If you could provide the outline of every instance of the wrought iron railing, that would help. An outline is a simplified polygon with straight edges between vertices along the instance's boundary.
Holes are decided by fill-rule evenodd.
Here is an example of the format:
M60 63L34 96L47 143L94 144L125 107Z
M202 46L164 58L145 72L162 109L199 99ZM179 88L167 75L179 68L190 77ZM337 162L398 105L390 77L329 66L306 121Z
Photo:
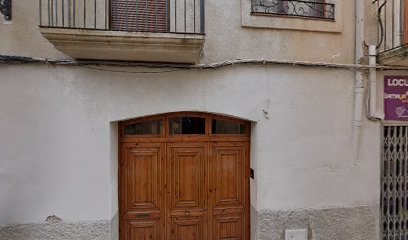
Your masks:
M107 30L114 31L143 32L205 34L205 0L39 0L39 26L46 27L81 29Z
M325 0L252 0L252 8L251 10L252 14L278 15L283 16L287 16L307 18L317 19L334 20L335 18L335 4L329 3Z
M408 8L407 3L408 1L404 0L377 0L373 1L377 7L378 38L377 45L378 52L382 52L394 49L399 47L408 43L408 11L403 10Z

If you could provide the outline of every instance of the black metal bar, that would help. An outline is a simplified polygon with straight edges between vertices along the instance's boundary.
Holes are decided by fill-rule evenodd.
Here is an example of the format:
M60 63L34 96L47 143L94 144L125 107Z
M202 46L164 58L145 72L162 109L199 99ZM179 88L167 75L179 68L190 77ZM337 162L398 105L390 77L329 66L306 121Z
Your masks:
M115 29L113 30L117 30L118 28L118 1L113 2L115 3L115 25L114 23Z
M68 0L68 27L71 27L71 0Z
M75 29L76 26L76 0L73 0L73 25Z
M193 16L194 20L193 18L194 23L193 24L194 28L193 29L193 33L196 33L196 0L193 0L194 4L193 3L194 12Z
M51 26L54 26L54 0L51 0Z
M170 27L169 20L170 22L169 11L169 4L170 6L169 1L171 0L165 0L166 6L166 30L169 31L170 31Z
M200 33L203 34L205 33L205 0L200 0Z
M158 0L155 0L156 6L156 32L158 32Z
M392 16L392 37L391 35L392 39L392 47L394 47L395 41L395 18L393 13ZM393 0L392 2L392 10L393 12L395 8L395 4Z
M126 0L125 3L125 14L126 12L125 17L125 21L126 31L128 31L128 14L129 16L128 9L128 0Z
M104 11L105 13L104 18L105 30L109 29L108 28L108 0L105 0L105 11Z
M187 19L186 21L187 17L187 9L186 0L184 0L184 31L186 34L187 30Z
M62 15L62 26L65 27L65 2L66 1L62 0L62 7L61 5L62 11L61 9Z
M94 0L94 26L95 30L97 26L97 4L96 0Z
M39 25L42 26L42 0L39 0Z
M387 48L387 37L388 27L386 22L387 20L387 4L385 4L384 7L384 20L385 18L384 30L385 34L384 35L384 42L383 47L385 51Z
M138 19L139 13L138 15L139 11L138 13L139 9L138 7L139 5L139 0L136 0L136 31L138 31Z
M400 0L400 4L399 21L400 21L399 24L399 35L400 33L399 41L401 46L404 41L404 31L403 22L405 21L404 18L403 10L405 9L405 2L404 0Z
M87 3L86 5L87 0L83 0L83 25L85 29L86 27L86 15Z
M148 29L148 0L145 0L145 15L146 13L145 18L145 30L147 33Z
M174 22L175 29L174 32L177 32L177 0L174 0L175 10L175 15L174 13L175 17L174 16L175 22L174 20L175 24Z
M50 4L50 0L48 0L48 7L47 5L48 12L48 25L51 26L52 25L51 22L51 13L50 9L51 11Z
M55 0L55 17L56 21L55 19L56 23L56 26L58 26L58 0Z

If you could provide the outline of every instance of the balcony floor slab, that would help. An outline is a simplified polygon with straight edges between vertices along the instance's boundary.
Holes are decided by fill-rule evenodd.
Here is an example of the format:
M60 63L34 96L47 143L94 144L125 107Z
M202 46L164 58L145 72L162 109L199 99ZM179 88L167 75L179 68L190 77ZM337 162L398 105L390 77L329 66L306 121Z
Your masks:
M404 45L397 48L382 52L378 54L378 61L381 65L398 66L408 66L408 45Z
M201 34L167 33L136 32L114 31L87 29L76 29L60 28L40 27L40 31L44 37L50 41L56 49L73 58L78 59L109 60L152 62L183 63L192 64L196 64L201 56L205 40L205 36Z

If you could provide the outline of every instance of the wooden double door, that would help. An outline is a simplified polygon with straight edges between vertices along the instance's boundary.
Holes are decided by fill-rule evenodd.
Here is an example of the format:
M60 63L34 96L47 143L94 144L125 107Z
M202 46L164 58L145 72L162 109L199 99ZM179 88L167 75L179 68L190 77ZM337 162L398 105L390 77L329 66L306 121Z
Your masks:
M139 123L139 132L143 132L142 128L147 127L145 134L126 136L126 123L121 124L122 134L120 145L120 240L127 240L225 240L249 240L249 126L246 122L232 121L231 130L224 131L229 119L221 118L224 128L221 133L217 132L212 124L216 124L215 115L195 115L191 113L182 113L176 116L176 126L171 120L174 115L162 115L149 123L156 121L156 126L145 122L129 122L128 127ZM204 119L202 123L196 124L186 121L180 120L184 115L184 120L189 118ZM174 128L184 128L185 122L191 125L187 131L182 130L174 134ZM230 131L237 128L246 129L245 131ZM163 126L157 128L158 123Z

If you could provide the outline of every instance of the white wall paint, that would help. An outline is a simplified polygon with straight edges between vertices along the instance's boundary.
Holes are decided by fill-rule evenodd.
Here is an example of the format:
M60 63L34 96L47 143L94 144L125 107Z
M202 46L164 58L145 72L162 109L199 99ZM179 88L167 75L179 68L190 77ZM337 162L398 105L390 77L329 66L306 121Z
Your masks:
M3 66L1 66L0 96L0 224L5 224L42 221L49 215L56 215L67 221L109 219L117 212L117 165L116 161L117 146L116 125L111 123L120 120L160 113L179 111L205 111L235 116L253 121L252 154L251 162L256 170L254 206L258 209L287 209L369 205L379 203L380 128L378 124L364 123L360 159L354 160L351 152L354 72L343 70L269 66L237 66L219 70L196 70L159 74L130 74L105 72L78 67L28 66ZM269 119L265 118L263 110L269 112Z

